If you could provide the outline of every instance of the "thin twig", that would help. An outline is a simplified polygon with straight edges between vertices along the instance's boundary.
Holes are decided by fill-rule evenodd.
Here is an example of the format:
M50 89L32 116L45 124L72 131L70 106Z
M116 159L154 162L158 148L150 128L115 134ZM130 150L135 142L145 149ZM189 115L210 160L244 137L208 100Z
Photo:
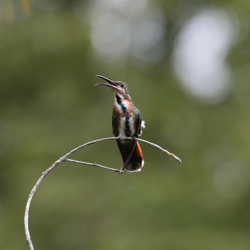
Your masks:
M181 159L172 153L171 153L165 149L164 149L158 145L154 143L152 143L148 141L138 138L136 138L136 140L146 143L156 148L157 148L166 153L173 159L180 163L182 163Z
M58 160L50 167L44 172L43 172L41 177L38 180L32 189L29 195L29 197L25 208L24 223L26 239L27 242L30 250L34 250L34 249L31 238L29 230L29 210L32 199L38 187L42 181L46 176L47 174L64 160L65 159L61 158Z
M67 158L66 157L65 161L73 162L74 163L83 164L87 165L94 166L106 169L106 170L110 170L113 171L118 172L120 173L120 170L112 168L107 167L96 163L92 163L79 161ZM123 173L125 172L123 171L121 171L121 173Z
M46 171L42 173L42 175L38 180L32 189L30 193L26 204L25 211L24 220L24 224L26 239L28 246L30 250L34 250L34 249L29 229L29 211L31 202L36 191L39 186L44 178L58 165L63 162L66 161L93 166L104 168L104 169L113 171L121 173L123 173L123 171L116 169L111 168L95 163L84 162L70 159L69 160L68 156L81 149L85 147L93 144L99 142L110 140L114 140L121 139L118 137L107 137L109 138L104 138L96 140L91 141L80 146L72 150L59 159L50 166ZM122 139L127 139L141 141L161 150L166 153L173 159L181 163L181 159L176 156L168 151L155 144L142 139L130 137L127 137Z

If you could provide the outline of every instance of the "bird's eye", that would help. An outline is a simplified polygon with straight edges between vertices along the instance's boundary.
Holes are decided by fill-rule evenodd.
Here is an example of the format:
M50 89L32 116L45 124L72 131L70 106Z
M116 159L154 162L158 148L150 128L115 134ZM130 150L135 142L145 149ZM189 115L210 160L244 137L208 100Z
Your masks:
M121 87L124 88L124 84L122 83L121 82Z

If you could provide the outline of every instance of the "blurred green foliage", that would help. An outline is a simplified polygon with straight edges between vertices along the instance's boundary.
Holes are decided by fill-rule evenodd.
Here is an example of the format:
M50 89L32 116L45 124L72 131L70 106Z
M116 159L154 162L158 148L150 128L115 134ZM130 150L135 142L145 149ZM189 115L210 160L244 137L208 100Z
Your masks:
M28 249L25 239L23 224L24 209L30 191L42 172L63 155L72 149L88 141L112 135L111 120L113 97L109 89L93 86L101 80L94 76L100 74L115 80L121 80L127 82L134 103L140 110L147 126L141 137L158 144L179 156L184 161L182 165L170 160L166 154L142 143L145 162L143 170L139 173L121 175L93 167L62 163L47 176L35 194L30 211L30 230L35 249L45 250L94 249L157 249L186 250L246 250L250 248L250 187L249 183L250 141L249 96L250 92L249 75L249 30L240 37L231 50L228 59L232 72L232 88L228 96L222 102L212 105L201 103L183 91L172 72L171 59L174 39L169 39L167 52L161 62L149 67L141 67L129 56L118 62L101 58L94 52L90 37L91 26L76 17L70 1L58 9L46 11L35 6L26 19L10 24L3 19L0 25L0 163L0 249ZM75 154L75 159L93 162L120 169L122 162L114 140L93 145ZM168 33L174 32L174 26L178 22L177 7L183 4L188 11L189 7L203 8L210 4L222 7L224 1L155 1L164 11L168 24ZM250 5L249 1L239 1L223 7L235 9L238 16L246 15Z

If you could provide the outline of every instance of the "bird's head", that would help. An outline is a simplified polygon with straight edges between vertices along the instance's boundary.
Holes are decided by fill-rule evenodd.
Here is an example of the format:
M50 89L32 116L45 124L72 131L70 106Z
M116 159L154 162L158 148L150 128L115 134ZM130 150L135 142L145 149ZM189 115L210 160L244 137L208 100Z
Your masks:
M113 91L118 94L122 95L123 97L127 99L131 99L129 95L128 87L127 84L121 81L113 81L105 77L100 75L95 75L98 77L103 79L107 81L107 83L97 83L96 86L101 85L107 86L111 88L112 90Z

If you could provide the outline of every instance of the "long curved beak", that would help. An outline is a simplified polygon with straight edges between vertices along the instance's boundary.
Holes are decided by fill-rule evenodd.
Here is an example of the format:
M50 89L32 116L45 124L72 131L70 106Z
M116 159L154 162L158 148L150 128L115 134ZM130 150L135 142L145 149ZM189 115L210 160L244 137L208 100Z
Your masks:
M95 76L103 79L107 81L109 83L99 83L95 84L95 86L102 85L110 87L114 89L118 90L117 85L114 81L111 80L106 77L99 75L97 75Z

